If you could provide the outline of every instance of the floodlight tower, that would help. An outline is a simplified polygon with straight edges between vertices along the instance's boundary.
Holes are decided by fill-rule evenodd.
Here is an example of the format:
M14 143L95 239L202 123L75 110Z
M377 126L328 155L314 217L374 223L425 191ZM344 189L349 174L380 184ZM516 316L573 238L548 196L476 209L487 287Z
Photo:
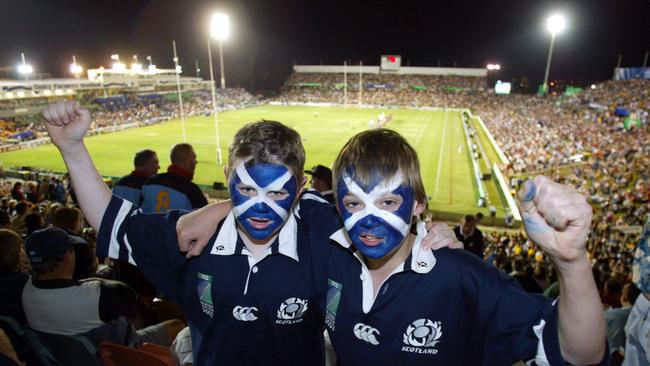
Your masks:
M18 71L19 73L24 75L26 80L30 79L29 78L29 76L33 71L33 67L30 65L26 63L26 61L24 53L21 53L21 58L22 62L18 67Z
M225 80L222 45L222 41L228 38L230 30L229 17L228 15L221 13L214 13L211 19L210 26L210 33L211 37L217 39L219 47L220 56L221 88L225 90ZM216 96L213 66L211 52L211 42L209 37L207 41L209 61L211 82L212 102L215 127L215 134L217 149L217 161L219 165L222 165L222 153L220 143L218 120L216 101Z
M551 35L551 39L549 49L545 71L543 86L544 94L548 93L548 80L553 49L556 35L561 32L566 28L566 20L563 15L556 14L551 16L547 20L547 29Z

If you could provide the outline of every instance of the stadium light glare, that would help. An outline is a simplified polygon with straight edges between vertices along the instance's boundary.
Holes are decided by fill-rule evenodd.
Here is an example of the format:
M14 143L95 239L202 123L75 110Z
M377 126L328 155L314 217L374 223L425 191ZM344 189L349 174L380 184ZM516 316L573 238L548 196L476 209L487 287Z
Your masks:
M63 90L61 89L56 89L55 91L55 95L63 95Z
M500 70L501 68L501 66L499 64L495 64L494 66L494 70Z
M19 73L25 75L31 74L33 72L33 68L31 65L27 64L20 64L17 68Z
M566 27L566 21L565 17L559 14L557 14L550 16L547 20L547 28L549 32L553 35L555 35L563 31Z
M134 72L140 72L142 69L142 64L137 63L133 63L132 65L131 63L131 70Z
M45 90L44 91L44 95L49 96L52 94L51 90L47 89Z
M225 14L221 13L214 13L211 19L210 26L210 33L212 37L220 41L226 40L229 36L230 31L229 16Z
M82 73L83 71L83 67L75 63L71 63L69 67L71 73L75 75L78 75Z
M18 91L17 94L18 97L21 98L25 97L25 92L23 91Z
M7 92L5 95L6 98L11 99L15 96L14 95L12 92Z
M148 67L148 69L149 73L154 74L156 73L156 65L150 64Z
M69 87L66 91L67 94L73 94L74 92L74 90L70 88Z
M118 62L114 63L113 63L112 67L113 71L118 72L124 72L126 69L126 65L122 63Z
M592 88L590 89L596 89L596 85L594 84L593 83L590 87Z

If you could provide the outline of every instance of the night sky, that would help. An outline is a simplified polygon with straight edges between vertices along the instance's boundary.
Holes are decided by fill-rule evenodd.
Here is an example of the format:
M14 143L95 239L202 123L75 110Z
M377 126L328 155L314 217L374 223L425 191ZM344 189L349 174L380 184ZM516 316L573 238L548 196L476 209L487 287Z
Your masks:
M529 0L483 1L452 0L447 1L261 0L226 1L180 0L19 0L0 0L0 68L18 65L21 50L38 72L46 72L55 77L65 76L73 53L85 68L110 65L110 55L117 52L128 65L133 54L138 54L141 63L146 64L145 55L151 55L158 67L172 67L171 39L176 39L184 75L195 75L194 62L198 60L203 78L209 78L206 41L210 14L218 9L231 15L231 37L224 45L227 84L259 89L277 88L290 73L292 64L342 64L344 60L378 66L380 54L401 54L403 65L420 66L438 66L483 67L488 63L501 63L503 79L526 76L535 84L542 80L550 38L545 28L545 17L558 10L569 18L567 31L557 37L550 79L573 80L584 83L610 78L619 54L623 55L623 67L641 66L645 51L650 50L650 0L606 0L562 1ZM218 62L215 56L215 70L218 74ZM214 43L213 56L219 51Z

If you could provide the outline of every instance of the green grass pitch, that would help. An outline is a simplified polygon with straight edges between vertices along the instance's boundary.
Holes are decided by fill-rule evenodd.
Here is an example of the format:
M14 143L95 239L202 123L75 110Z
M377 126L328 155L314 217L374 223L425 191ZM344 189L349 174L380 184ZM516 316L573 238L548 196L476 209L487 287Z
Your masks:
M234 133L245 123L262 119L278 120L294 128L302 135L307 157L306 168L319 164L331 166L338 152L351 136L368 128L368 120L376 119L380 111L394 116L386 127L397 130L418 150L426 192L430 199L428 208L438 212L477 213L475 193L466 143L462 128L460 111L431 111L400 109L371 109L289 106L263 106L219 113L219 132L224 164L227 160L227 147ZM143 148L151 148L157 151L163 172L169 163L168 153L172 145L182 140L181 124L178 120L165 123L87 138L86 143L101 174L107 176L122 176L132 171L132 159L135 152ZM199 161L195 176L195 183L210 185L215 181L224 181L223 166L216 164L216 143L214 119L202 116L186 119L187 141L194 145ZM57 150L51 144L41 147L0 154L0 159L5 167L28 166L43 168L58 172L65 172L65 166Z

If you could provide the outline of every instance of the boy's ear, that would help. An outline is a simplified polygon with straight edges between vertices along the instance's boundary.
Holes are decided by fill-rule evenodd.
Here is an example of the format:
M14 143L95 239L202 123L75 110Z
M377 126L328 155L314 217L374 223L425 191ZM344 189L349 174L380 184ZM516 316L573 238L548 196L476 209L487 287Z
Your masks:
M302 181L299 187L297 194L297 196L301 196L300 195L304 190L306 186L307 180L306 176L303 175L302 177Z
M426 204L424 203L416 202L416 203L413 210L413 214L414 216L418 216L423 212L426 207Z

